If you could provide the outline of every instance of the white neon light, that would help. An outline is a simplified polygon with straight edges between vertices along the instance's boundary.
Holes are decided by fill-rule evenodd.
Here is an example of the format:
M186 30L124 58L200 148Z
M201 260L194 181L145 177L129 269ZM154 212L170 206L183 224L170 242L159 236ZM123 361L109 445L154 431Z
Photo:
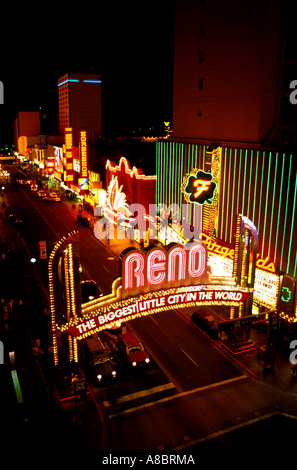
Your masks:
M156 249L148 255L147 260L147 279L149 283L154 285L159 284L164 281L165 277L165 267L166 255L162 250Z
M178 264L178 279L181 280L185 280L186 274L186 254L185 250L181 247L174 247L170 252L170 254L168 262L168 282L170 282L175 281L176 277L176 261L177 257L179 259Z
M139 253L134 252L126 257L125 262L125 289L133 288L134 284L134 279L136 279L136 287L144 286L144 277L143 273L144 265L144 260L143 256ZM134 267L135 264L135 269Z
M188 268L190 276L193 277L199 277L204 273L206 265L206 254L205 249L203 245L194 245L189 251L189 264ZM198 259L197 261L197 256L195 255L198 255Z

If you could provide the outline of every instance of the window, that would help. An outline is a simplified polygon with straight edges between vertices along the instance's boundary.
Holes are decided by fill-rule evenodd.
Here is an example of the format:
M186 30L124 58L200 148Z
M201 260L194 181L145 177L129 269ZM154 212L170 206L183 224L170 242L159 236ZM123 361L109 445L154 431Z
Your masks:
M203 77L200 77L199 80L199 84L198 88L199 90L203 90L204 82L204 81Z

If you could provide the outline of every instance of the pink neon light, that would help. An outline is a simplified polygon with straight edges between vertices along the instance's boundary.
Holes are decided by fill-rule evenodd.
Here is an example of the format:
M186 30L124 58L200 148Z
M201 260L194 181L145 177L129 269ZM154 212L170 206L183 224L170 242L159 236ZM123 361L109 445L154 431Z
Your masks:
M189 275L192 277L199 277L204 273L206 266L206 254L205 249L203 245L194 245L189 251L189 267L188 265ZM198 255L198 259L197 261L197 256L195 255Z
M170 252L169 258L168 261L168 282L170 282L175 281L176 277L176 261L177 257L179 259L178 264L178 279L181 280L185 280L186 276L186 254L185 250L181 247L174 247Z
M118 166L113 166L109 159L108 161L107 159L106 165L106 169L114 173L120 172L121 170L122 162L124 165L125 169L125 173L130 175L131 179L134 175L137 179L146 180L157 180L157 175L147 176L141 173L141 170L140 170L134 166L133 167L131 171L131 169L128 161L125 157L121 157Z
M148 255L147 260L147 279L149 283L154 285L159 284L164 281L165 277L165 267L166 255L162 250L156 249ZM158 260L159 262L155 261Z
M144 286L144 277L143 273L144 265L144 259L141 253L134 252L126 256L125 263L124 271L125 275L124 278L125 282L124 289L134 288L134 279L136 279L136 287Z

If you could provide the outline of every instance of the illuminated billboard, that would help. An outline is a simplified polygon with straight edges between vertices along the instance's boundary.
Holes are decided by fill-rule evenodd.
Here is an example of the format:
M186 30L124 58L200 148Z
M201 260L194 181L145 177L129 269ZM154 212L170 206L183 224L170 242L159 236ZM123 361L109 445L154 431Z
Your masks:
M155 247L146 252L132 248L125 249L121 256L122 264L122 272L123 286L122 297L125 298L129 296L170 287L201 283L206 280L202 277L206 270L206 266L207 256L205 247L200 244L194 243L187 249L180 245L174 245L168 250L162 247Z
M73 153L72 149L73 145L73 138L72 129L71 127L67 127L66 129L65 127L65 143L66 163L66 184L70 183L70 184L74 182L73 165Z
M80 158L80 174L81 178L88 178L88 169L87 148L87 131L85 130L80 130L79 140Z

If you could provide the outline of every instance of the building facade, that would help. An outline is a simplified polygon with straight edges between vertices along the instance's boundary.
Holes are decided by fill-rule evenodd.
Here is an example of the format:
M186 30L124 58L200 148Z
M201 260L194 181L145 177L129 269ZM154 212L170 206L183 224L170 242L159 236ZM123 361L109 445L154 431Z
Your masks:
M194 229L202 229L202 237L212 249L215 245L217 253L233 249L236 241L236 222L238 214L242 214L254 223L259 235L257 256L259 272L257 286L274 301L261 304L275 309L277 295L281 316L292 322L297 322L296 291L297 263L297 219L296 210L297 188L297 164L296 147L297 125L297 107L290 102L290 81L297 78L297 54L290 42L297 33L297 24L293 12L295 7L292 1L251 2L243 6L237 2L176 0L173 100L173 131L170 139L157 142L156 147L157 182L156 193L156 203L169 205L176 204L180 207L182 221ZM211 173L216 183L216 197L208 204L190 204L185 197L183 183L186 175L194 171L200 170Z
M79 129L86 129L88 132L88 141L91 145L97 142L102 134L101 88L102 81L100 76L93 74L82 74L68 73L58 79L58 92L59 114L59 131L62 136L65 128L70 127L73 129L73 143L77 146L79 137Z

